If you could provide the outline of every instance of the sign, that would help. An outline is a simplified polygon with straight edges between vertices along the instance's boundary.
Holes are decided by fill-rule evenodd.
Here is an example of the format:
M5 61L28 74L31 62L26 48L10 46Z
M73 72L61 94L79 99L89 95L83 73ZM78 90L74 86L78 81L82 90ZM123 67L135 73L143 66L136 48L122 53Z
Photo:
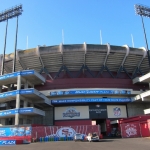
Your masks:
M11 127L13 128L7 127L9 128L0 128L0 137L6 137L21 136L31 136L31 127Z
M32 88L30 89L24 89L12 91L1 93L0 94L0 98L5 98L13 96L16 96L18 94L30 94L34 93L34 89Z
M127 118L126 106L124 105L107 105L107 110L108 118Z
M81 135L86 136L90 133L94 133L95 131L99 136L101 132L100 130L100 126L98 125L77 125L73 126L69 125L64 127L60 126L44 126L34 127L32 130L32 138L37 138L39 139L41 137L53 137L53 138L57 137L61 138L62 137L75 137L73 136L77 133L80 133Z
M89 108L89 114L91 119L107 118L107 106L105 105L90 105Z
M106 95L111 94L109 95L114 94L131 94L131 91L123 90L76 90L74 91L58 91L50 92L50 96L63 95L94 95L92 94L97 95L101 95L104 94L102 95L108 94Z
M18 109L12 109L8 110L0 111L0 116L8 116L15 115L17 113L22 114L26 114L32 112L33 112L34 109L32 108L22 108Z
M66 120L81 119L89 119L89 107L87 106L70 106L66 107L55 107L55 120Z
M116 117L121 116L121 108L120 107L117 107L113 108L113 110L114 116L118 116Z
M0 140L0 145L16 145L16 140Z
M131 102L131 99L129 98L78 98L74 99L64 99L52 100L52 104L59 104L74 103L87 103L102 102L112 102L110 103L116 102L114 103L119 102Z
M63 113L63 117L70 117L71 118L76 117L80 117L80 112L78 112L74 107L70 107Z
M11 78L17 77L18 75L25 76L29 75L34 74L34 70L23 70L25 71L20 71L8 74L1 76L0 75L0 80L5 80Z
M128 124L121 124L122 137L124 138L137 137L141 137L140 130L140 128L139 123L130 123Z
M75 132L76 133L74 129L70 127L64 127L59 129L58 129L56 133L57 136L60 137L67 137L65 136L70 137L74 137Z

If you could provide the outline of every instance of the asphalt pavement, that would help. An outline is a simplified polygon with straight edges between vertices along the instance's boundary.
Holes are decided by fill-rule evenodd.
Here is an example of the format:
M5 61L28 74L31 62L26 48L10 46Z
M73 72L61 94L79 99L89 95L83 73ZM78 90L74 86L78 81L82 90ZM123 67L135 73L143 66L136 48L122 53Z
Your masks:
M127 138L125 139L104 139L99 142L80 142L68 141L46 142L40 143L40 142L28 144L21 145L0 147L0 150L9 150L7 149L16 150L150 150L150 138Z

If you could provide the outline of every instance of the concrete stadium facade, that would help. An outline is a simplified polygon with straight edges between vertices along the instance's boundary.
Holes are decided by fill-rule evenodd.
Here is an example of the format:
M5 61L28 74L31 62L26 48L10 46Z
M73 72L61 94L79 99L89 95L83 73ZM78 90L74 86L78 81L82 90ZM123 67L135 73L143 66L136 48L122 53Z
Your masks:
M18 50L16 58L16 71L29 70L34 70L42 75L46 80L44 84L36 85L33 88L39 91L51 101L51 105L34 104L34 107L45 112L45 116L39 115L32 116L26 123L48 125L73 125L77 124L81 125L88 124L100 124L102 126L107 126L108 119L110 122L121 118L125 118L134 116L144 114L144 109L148 109L150 106L150 102L133 102L133 97L149 89L149 83L137 84L133 84L133 78L139 77L148 73L149 71L147 52L145 48L131 48L126 45L122 46L114 46L109 44L103 45L85 44L64 45L62 44L54 46L37 46L36 48L24 50ZM12 71L14 54L6 54L5 59L4 68L5 74L10 74ZM1 111L15 108L15 101L7 101L7 107L0 107ZM2 86L2 92L11 91L10 85ZM0 124L9 125L8 117L4 120ZM24 107L25 98L20 104L20 107ZM0 69L2 62L3 56L1 54L0 61ZM15 121L10 121L12 125ZM19 124L24 123L21 120ZM103 127L103 130L108 130L104 127ZM111 114L114 113L116 117ZM105 110L105 113L101 112Z

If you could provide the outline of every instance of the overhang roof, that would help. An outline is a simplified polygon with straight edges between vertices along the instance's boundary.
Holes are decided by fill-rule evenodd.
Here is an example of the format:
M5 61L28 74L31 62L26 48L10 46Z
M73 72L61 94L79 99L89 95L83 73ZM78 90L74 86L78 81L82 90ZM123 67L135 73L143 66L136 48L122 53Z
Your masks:
M38 73L34 70L22 70L24 71L20 71L12 73L7 74L0 76L0 86L5 85L17 83L17 79L18 75L21 75L22 79L21 77L21 83L25 83L25 82L24 78L25 79L30 83L34 85L37 85L45 82L45 78Z
M88 66L88 68L92 71L99 71L103 65L106 65L110 71L115 72L119 70L120 66L124 66L127 72L132 74L136 71L137 66L143 74L147 73L149 68L147 54L145 48L133 48L126 46L128 45L122 46L115 46L107 44L105 45L88 44L84 43L84 44L62 45L62 44L54 46L38 46L38 47L26 50L18 50L17 52L16 69L17 71L22 70L24 70L28 68L36 70L39 73L42 68L46 68L48 72L52 73L54 72L58 72L62 65L65 65L69 70L70 71L79 71L83 64ZM14 55L13 53L11 54L6 55L5 60L5 73L9 73L12 71ZM1 67L1 63L0 61L0 65Z
M144 75L143 76L134 78L133 80L133 84L138 83L150 83L150 73L148 73Z
M29 88L31 89L24 89L11 91L2 93L0 93L0 102L4 102L14 100L16 100L16 95L19 94L21 95L20 98L22 100L26 99L28 101L32 101L32 103L44 103L48 105L51 105L51 101L43 94L33 88Z
M0 111L0 118L6 118L15 117L15 114L18 113L21 115L30 115L31 116L36 115L40 115L45 116L45 112L39 109L32 107L24 107L26 108L15 109L11 109Z

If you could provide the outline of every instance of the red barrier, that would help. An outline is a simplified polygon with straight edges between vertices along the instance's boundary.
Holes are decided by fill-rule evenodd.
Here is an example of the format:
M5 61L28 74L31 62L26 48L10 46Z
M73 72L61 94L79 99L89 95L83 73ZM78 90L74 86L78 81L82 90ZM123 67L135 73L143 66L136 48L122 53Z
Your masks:
M121 127L121 134L123 138L130 138L137 137L141 137L141 132L139 123L125 123L120 125Z
M78 126L71 126L67 127L55 126L37 127L33 127L32 130L32 138L33 138L37 139L41 137L52 136L63 137L67 136L69 137L73 137L75 133L79 133L84 135L88 135L88 133L90 133L97 132L99 136L101 134L100 130L100 126L98 125L93 125L95 126L89 125L80 125Z

